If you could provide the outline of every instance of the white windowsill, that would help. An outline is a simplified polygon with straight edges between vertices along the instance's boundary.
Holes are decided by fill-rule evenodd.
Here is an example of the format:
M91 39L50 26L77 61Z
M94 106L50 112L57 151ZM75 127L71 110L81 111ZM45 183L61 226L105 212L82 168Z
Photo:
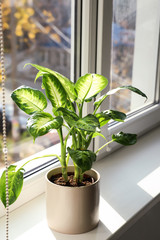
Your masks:
M127 226L127 222L147 204L153 200L160 192L160 162L159 157L160 135L160 126L145 135L139 139L136 145L128 147L122 148L110 155L105 159L98 161L94 164L94 168L99 171L101 178L101 192L100 215L100 222L97 228L87 233L79 235L66 235L54 232L48 228L45 215L45 195L43 194L23 205L10 213L10 227L9 232L10 240L24 240L31 239L45 240L43 239L52 240L78 240L82 239L87 240L106 240L122 226ZM4 217L0 219L0 239L5 240L5 219Z

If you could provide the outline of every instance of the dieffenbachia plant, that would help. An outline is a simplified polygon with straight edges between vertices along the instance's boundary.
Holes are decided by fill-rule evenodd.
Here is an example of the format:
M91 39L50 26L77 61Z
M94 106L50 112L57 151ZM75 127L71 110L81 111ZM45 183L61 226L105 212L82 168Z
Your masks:
M42 87L45 91L46 97L42 91L26 86L21 86L12 92L11 97L20 109L29 115L27 123L27 128L34 140L38 137L44 135L53 129L56 129L58 133L61 145L61 156L56 155L60 162L62 167L62 175L65 181L68 181L67 170L69 155L73 161L75 168L74 176L76 181L81 181L85 171L91 169L92 163L96 160L96 156L99 151L108 144L114 141L124 145L131 145L136 143L136 134L125 133L121 132L117 134L113 134L111 140L102 146L95 152L88 150L92 138L99 136L105 138L100 132L101 127L107 124L111 120L122 122L125 120L126 116L123 112L112 110L106 110L102 112L98 111L103 101L109 96L123 89L127 89L146 98L148 97L138 89L132 86L123 86L109 91L94 102L94 111L86 116L83 116L83 107L85 102L89 102L95 98L107 85L108 81L104 76L97 74L87 74L79 78L75 84L61 74L47 68L34 64L30 64L38 70L35 81L40 77L42 78ZM23 166L17 170L15 166L11 165L8 170L9 174L9 203L12 204L17 198L22 188L23 182ZM5 171L0 180L0 196L4 205L6 205L5 194ZM45 111L47 104L47 97L52 105L52 114ZM72 143L70 147L67 147L67 142L70 135L72 139ZM64 127L67 131L67 135L64 137ZM53 155L47 155L41 157L55 156L54 152Z

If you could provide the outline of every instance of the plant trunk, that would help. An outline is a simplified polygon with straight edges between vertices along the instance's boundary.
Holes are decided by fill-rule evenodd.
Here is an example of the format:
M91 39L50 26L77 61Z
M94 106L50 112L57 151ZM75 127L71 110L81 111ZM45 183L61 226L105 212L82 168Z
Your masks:
M67 167L65 166L66 167L62 166L62 175L66 183L68 180Z
M81 174L81 170L75 163L74 165L75 169L74 174L74 178L77 183L82 181Z
M59 137L60 137L61 149L61 161L62 171L62 175L66 183L68 180L67 168L66 159L66 146L63 141L63 138L62 129L61 127L58 131Z

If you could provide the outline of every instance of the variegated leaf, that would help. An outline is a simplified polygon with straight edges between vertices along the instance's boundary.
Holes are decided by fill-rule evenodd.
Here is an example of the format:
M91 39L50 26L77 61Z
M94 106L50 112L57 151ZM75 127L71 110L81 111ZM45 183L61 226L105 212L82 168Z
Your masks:
M87 74L79 78L75 85L75 88L78 94L78 99L81 103L82 102L86 99L88 99L97 94L101 91L107 86L108 82L108 81L104 76L97 74Z
M82 118L75 122L75 127L82 130L90 132L100 131L100 125L98 120L94 115L88 114L88 115L83 118Z
M43 111L47 106L47 101L44 94L40 91L36 89L25 86L21 86L12 92L11 97L15 103L16 103L18 107L26 113L30 115L36 112Z
M39 113L36 113L34 114L28 119L27 124L27 128L30 134L33 136L34 140L39 136L45 135L47 133L52 129L57 129L61 127L63 123L63 121L62 117L58 116L54 118L53 118L51 114L43 112Z
M135 134L121 132L117 134L113 134L112 136L112 140L116 142L125 146L132 145L136 143L137 141L137 135Z
M24 170L25 169L21 168L16 171L16 166L14 165L10 165L8 169L8 181L9 205L13 204L17 199L19 195L21 192L23 184L23 174ZM0 179L0 197L3 204L6 208L6 169L2 174L1 178Z
M63 108L61 107L57 109L58 112L62 112L63 114L63 116L68 125L71 126L75 125L76 121L80 120L79 119L78 114L77 116L76 112L74 112L66 108Z
M42 72L51 74L56 77L63 87L68 95L71 101L74 101L77 97L77 96L76 92L74 88L74 84L67 78L61 74L48 68L45 68L45 67L34 64L29 63L24 66L29 65L30 65L34 67L38 70Z
M76 163L78 166L82 171L83 174L86 171L91 169L92 165L93 162L96 161L96 154L93 152L89 150L75 150L68 147L67 149L74 163Z
M122 112L114 110L106 110L103 112L97 113L96 116L98 119L100 124L100 128L101 127L108 123L111 119L115 121L122 122L126 119L126 114Z
M147 100L147 96L141 91L137 88L130 85L126 86L122 86L111 90L105 94L101 96L98 100L96 100L94 104L98 110L99 107L106 98L107 96L112 95L119 91L119 90L126 89L127 89L139 95L141 95L141 96L146 98Z
M67 95L62 85L61 84L54 75L48 74L44 74L43 77L43 87L45 88L46 94L48 98L51 102L54 109L55 108L64 107L66 103Z

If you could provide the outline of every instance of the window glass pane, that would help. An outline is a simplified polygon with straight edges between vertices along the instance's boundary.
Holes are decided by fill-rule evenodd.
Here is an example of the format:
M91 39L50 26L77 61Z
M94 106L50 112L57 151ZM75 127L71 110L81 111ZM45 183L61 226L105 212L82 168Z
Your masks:
M8 154L9 163L12 163L26 157L55 144L59 141L56 131L53 131L42 137L39 137L33 145L33 138L26 132L26 122L28 117L14 105L10 97L12 90L22 85L26 85L36 88L41 89L41 79L36 80L38 81L34 85L34 79L38 71L29 66L23 67L27 63L32 63L48 67L70 78L71 39L71 0L14 0L16 1L5 0L3 3L3 23L5 52L6 82L6 110L7 130ZM0 150L0 167L3 167L2 156L2 147ZM2 142L2 125L0 128L0 142ZM52 113L52 109L50 103L47 110ZM0 103L0 119L2 115L2 106Z
M144 0L140 1L132 0L113 0L113 5L112 37L112 48L111 71L111 82L110 89L125 85L132 85L142 90L148 97L148 101L144 104L144 99L137 95L126 90L120 91L115 95L110 98L110 108L119 110L127 113L138 109L146 105L154 102L155 94L156 73L158 45L159 29L159 0Z

